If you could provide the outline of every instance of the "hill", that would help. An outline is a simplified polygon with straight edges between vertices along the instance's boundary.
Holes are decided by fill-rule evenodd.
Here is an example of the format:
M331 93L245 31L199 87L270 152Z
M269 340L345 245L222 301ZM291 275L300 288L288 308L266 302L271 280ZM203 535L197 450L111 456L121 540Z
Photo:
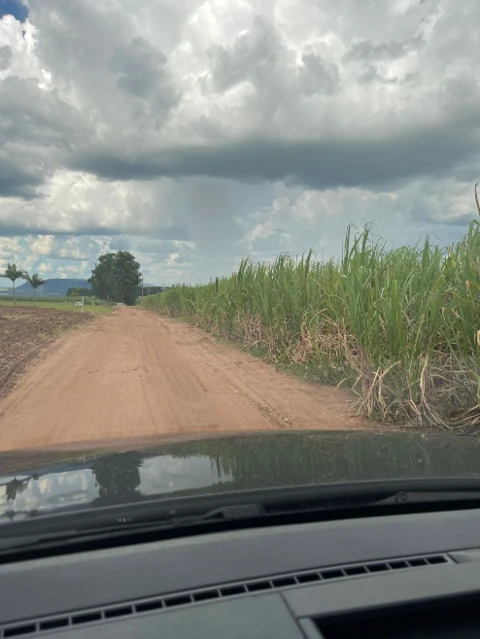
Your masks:
M68 289L77 287L82 288L90 288L88 281L84 279L49 279L46 284L38 288L36 293L37 297L65 297ZM24 284L16 287L16 293L18 297L29 297L33 295L32 289L29 283L25 282ZM11 287L8 287L8 293L1 290L1 293L11 295Z

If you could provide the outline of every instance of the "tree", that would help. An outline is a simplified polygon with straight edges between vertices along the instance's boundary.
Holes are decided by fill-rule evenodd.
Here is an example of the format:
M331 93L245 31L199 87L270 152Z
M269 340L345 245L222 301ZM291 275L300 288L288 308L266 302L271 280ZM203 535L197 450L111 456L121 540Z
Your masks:
M113 282L112 278L113 270L113 266L115 259L115 254L110 253L100 256L98 262L92 271L92 276L88 281L92 288L94 295L100 299L108 301L112 298L113 288Z
M41 286L44 285L47 281L40 278L40 276L36 273L31 276L27 273L25 273L24 277L30 284L32 286L34 299L34 304L36 301L36 289Z
M132 254L127 251L118 251L116 254L113 269L113 298L118 302L122 302L128 305L134 305L138 295L138 291L141 281L140 266Z
M141 281L140 266L132 254L127 251L118 251L115 253L110 253L100 256L98 262L93 269L91 278L88 280L92 288L94 294L101 299L114 301L124 303L128 305L134 305L138 294L138 289Z
M15 284L16 280L21 279L26 279L26 274L25 270L17 269L16 264L7 263L7 267L5 271L1 277L3 277L12 280L13 298L14 304L16 300L15 297Z

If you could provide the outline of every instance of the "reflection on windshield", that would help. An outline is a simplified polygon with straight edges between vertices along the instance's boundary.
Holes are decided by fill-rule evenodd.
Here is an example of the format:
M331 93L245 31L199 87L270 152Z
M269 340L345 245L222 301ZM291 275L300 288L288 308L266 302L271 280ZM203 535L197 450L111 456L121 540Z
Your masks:
M139 453L127 452L93 459L89 462L71 461L71 470L65 471L65 464L53 472L49 469L40 470L35 476L25 477L24 473L4 481L0 485L5 487L5 492L0 495L0 514L9 519L18 519L37 515L43 512L61 509L76 509L87 505L102 506L134 502L151 495L174 493L191 488L192 485L198 488L206 487L223 480L212 476L210 459L202 456L192 456L188 459L169 455L153 455L146 459ZM229 476L222 478L229 480Z
M140 472L140 468L143 464L143 456L136 452L129 452L121 455L96 459L92 464L92 470L95 477L95 484L98 488L98 500L106 503L113 499L117 499L127 495L130 502L141 498L141 493L137 490L141 483Z
M18 519L50 511L128 503L155 496L185 495L211 492L348 481L420 477L475 476L480 475L480 439L400 433L378 434L353 432L349 434L328 432L238 436L215 438L171 444L143 451L76 457L67 463L64 459L59 465L26 470L1 480L0 509L2 520Z

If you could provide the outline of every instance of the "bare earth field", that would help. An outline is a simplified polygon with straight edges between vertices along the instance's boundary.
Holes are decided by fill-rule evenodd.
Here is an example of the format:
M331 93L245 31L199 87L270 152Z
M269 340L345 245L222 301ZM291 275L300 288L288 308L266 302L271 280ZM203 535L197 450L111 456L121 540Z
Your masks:
M83 325L91 319L90 315L59 311L50 309L39 309L34 307L10 306L0 307L0 399L6 396L14 385L18 377L25 371L32 359L36 358L49 343L58 338L61 333L73 327Z
M31 352L57 331L84 320L84 326L63 336L49 348L43 360L25 375L10 394L0 402L0 450L33 449L39 447L67 447L75 443L147 438L156 435L183 437L197 433L278 429L354 429L370 427L367 421L348 415L348 395L334 388L308 383L280 372L261 361L231 347L219 344L200 330L131 306L114 313L94 318L71 313L57 321L58 311L29 311L18 336L3 332L10 321L1 318L1 353L6 353L12 370L26 358L26 349ZM0 318L6 317L2 308Z

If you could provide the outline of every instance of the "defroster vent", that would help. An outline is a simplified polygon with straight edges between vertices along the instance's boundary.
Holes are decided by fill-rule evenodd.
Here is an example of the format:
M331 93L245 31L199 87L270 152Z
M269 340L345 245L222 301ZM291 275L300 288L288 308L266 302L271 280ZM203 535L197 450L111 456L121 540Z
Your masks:
M206 602L274 590L282 590L307 585L314 582L326 582L334 580L357 578L379 573L428 567L453 562L448 556L443 554L434 554L366 563L337 566L272 576L259 579L227 584L184 592L180 592L93 609L73 612L68 614L10 624L2 627L0 637L5 638L33 635L48 631L107 621L123 617L148 613L152 611L161 611L181 606L190 606Z

